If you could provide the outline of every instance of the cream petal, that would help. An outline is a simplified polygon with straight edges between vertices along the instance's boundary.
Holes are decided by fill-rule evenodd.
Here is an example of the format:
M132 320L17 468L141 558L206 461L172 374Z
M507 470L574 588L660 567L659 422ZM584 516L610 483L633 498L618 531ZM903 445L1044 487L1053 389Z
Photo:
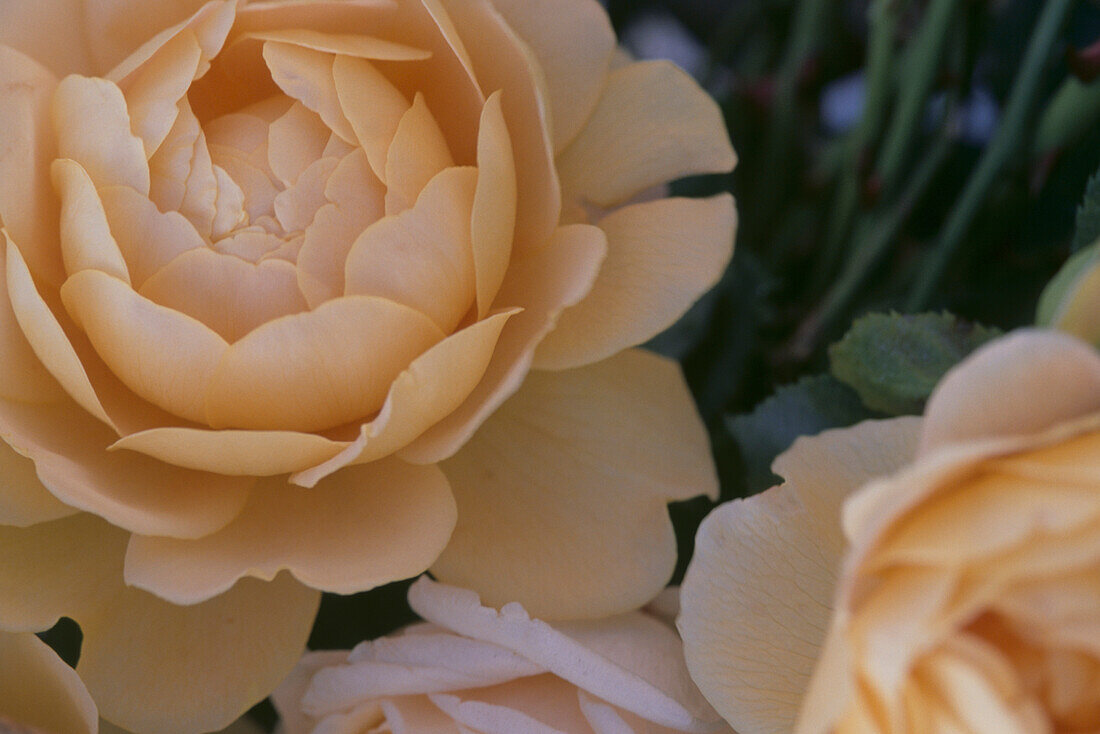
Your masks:
M535 346L554 325L562 309L579 301L590 289L606 253L606 237L600 229L586 225L572 225L559 229L548 247L535 253L514 259L497 300L498 305L519 307L525 310L511 319L503 331L486 373L466 402L401 452L402 458L419 463L434 463L450 456L462 446L492 412L518 389L528 370Z
M420 695L413 697L397 697L382 700L379 705L384 713L384 721L394 734L478 734L456 723L453 718L444 713L430 701ZM349 734L351 733L337 729L338 734ZM330 717L326 721L331 721L335 717Z
M228 344L209 328L189 316L157 304L141 296L121 281L95 270L87 270L72 275L62 288L61 295L67 310L84 330L97 352L118 378L139 396L175 415L201 423L205 415L204 398L219 363L228 350Z
M474 264L470 241L470 218L478 176L474 168L449 168L435 176L424 189L414 207L374 223L360 235L348 254L345 267L345 294L379 296L409 306L429 316L444 333L451 332L471 307L475 297Z
M38 62L0 44L0 119L4 120L4 145L0 150L0 219L12 238L24 246L31 272L45 284L56 286L65 278L57 246L59 213L49 174L50 163L56 156L56 139L50 125L51 102L58 80ZM0 4L0 42L8 42L9 31L34 16L36 8L48 13L56 12L64 6L58 2ZM40 34L24 31L23 35L32 41Z
M545 77L548 103L552 114L555 151L560 151L576 136L595 107L603 90L611 57L616 45L615 33L605 11L598 5L587 0L493 0L494 5L527 44L535 56Z
M226 427L281 430L323 430L369 415L381 407L391 383L410 362L444 337L427 316L405 306L376 297L349 296L326 302L314 311L283 317L259 327L229 348L213 375L207 397L205 422L215 428Z
M383 200L385 188L371 172L364 151L358 150L344 158L333 172L326 187L326 196L332 203L322 206L305 232L302 247L298 254L299 287L312 308L344 293L345 275L345 262L355 242L361 233L384 214Z
M3 478L0 485L0 524L24 527L73 515L77 510L62 503L43 486L36 475L34 463L0 440L0 474Z
M563 313L555 330L539 345L534 365L544 369L562 369L591 363L648 340L672 324L684 314L695 300L718 281L731 257L737 218L732 197L725 194L708 199L665 199L623 207L599 222L608 239L608 256L590 293L583 301Z
M369 61L345 56L338 56L333 63L333 75L340 103L376 176L385 183L387 152L400 123L410 106L404 95Z
M122 586L119 575L108 600L99 608L77 617L85 636L77 669L105 718L129 730L177 733L218 730L232 722L265 696L291 670L302 652L319 604L320 594L283 574L268 583L246 578L218 597L196 605L178 607L143 591Z
M925 412L926 422L919 453L923 455L950 444L998 437L1015 436L1038 433L1057 424L1100 410L1100 358L1092 347L1068 335L1034 330L1020 330L981 348L947 374L940 382L930 398ZM1031 395L1027 401L1002 399L1006 395ZM1050 385L1059 385L1057 390L1048 389Z
M854 428L830 431L813 438L800 438L772 467L786 482L759 495L725 504L706 517L697 535L696 550L681 590L682 611L678 622L691 675L710 702L735 729L745 731L791 731L828 626L844 544L839 511L844 498L874 477L888 474L911 461L918 438L919 419L905 418L864 423Z
M487 0L446 0L444 4L465 37L471 40L469 49L483 89L493 91L501 88L504 116L513 141L519 194L517 207L516 242L520 248L535 248L544 245L551 237L558 223L561 207L561 190L555 165L550 126L550 112L547 108L545 90L541 88L542 74L529 49Z
M623 668L541 620L530 616L520 604L510 603L498 610L482 606L477 594L468 590L437 584L424 577L411 585L408 596L410 605L422 618L468 637L493 643L518 654L530 661L545 668L559 678L616 705L625 705L650 721L688 732L706 732L711 728L698 719L681 703L633 672ZM663 631L674 638L674 633L662 626ZM439 701L434 695L431 699L439 706ZM611 636L616 631L606 630Z
M185 252L148 279L139 292L144 297L160 305L187 315L203 323L229 343L235 342L259 326L282 316L306 311L308 307L297 286L297 272L294 266L282 260L269 260L256 264L204 248Z
M517 193L516 172L510 137L501 107L501 96L498 91L488 98L482 114L478 143L478 178L471 219L471 241L476 275L478 315L481 319L488 311L503 281L510 261L515 225Z
M105 187L99 191L100 200L110 226L110 231L124 259L131 282L139 289L151 275L183 252L204 247L205 243L192 224L179 213L172 211L162 213L150 199L125 186Z
M116 526L147 534L194 538L211 533L228 523L244 505L252 478L215 475L177 467L131 452L109 452L108 447L118 438L113 432L69 403L46 406L0 401L0 437L20 454L33 459L40 482L64 504L104 517Z
M533 717L513 707L511 700L505 704L494 704L476 700L464 700L457 695L443 694L429 694L428 699L458 724L486 734L508 734L519 731L535 734L569 734L562 729L545 724ZM564 713L559 706L555 708L558 715Z
M177 466L229 476L270 476L298 471L327 461L346 447L347 443L334 441L315 434L283 431L229 430L214 431L183 427L166 427L147 430L125 436L111 445L110 449L124 449L136 451L154 458Z
M99 270L130 284L130 277L127 265L117 243L112 235L106 213L93 182L85 170L77 162L66 159L57 159L52 166L52 176L61 204L60 234L62 255L66 270L70 274L88 269Z
M37 290L27 265L15 243L8 239L5 232L6 250L6 276L7 293L16 319L34 353L49 372L72 398L86 411L113 428L114 424L104 409L72 344L55 315ZM123 285L120 281L101 273L103 277Z
M195 542L136 535L131 539L126 558L126 583L148 590L175 603L189 604L216 596L247 575L269 580L285 568L306 586L346 595L419 574L433 561L446 543L455 522L455 505L445 478L437 467L420 467L391 460L346 469L325 479L311 489L292 486L281 477L260 481L240 515L222 530ZM294 539L293 543L272 543L272 536Z
M488 365L506 322L515 315L513 311L492 315L446 338L415 359L394 381L378 417L362 426L357 438L336 455L297 473L290 478L293 483L308 487L348 464L370 462L391 454L405 446L460 405L478 383Z
M167 137L179 113L178 103L186 94L191 84L197 76L204 59L198 39L192 31L186 30L170 40L147 62L136 73L127 85L125 91L133 131L143 142L146 159L151 157Z
M273 202L273 208L277 219L286 232L302 232L311 224L318 210L328 202L324 194L327 182L339 163L336 158L323 158L315 161L306 168L291 187L277 194Z
M268 149L268 158L271 170L285 187L290 187L307 168L321 157L331 133L320 117L307 108L297 100L285 114L269 126Z
M424 60L431 57L431 52L380 38L359 34L332 34L306 29L296 28L280 30L256 31L245 33L244 37L256 38L261 40L279 42L299 46L321 52L352 58L398 61L409 61Z
M313 732L316 721L304 713L301 708L301 700L314 674L323 668L345 662L348 652L342 651L328 651L308 652L304 654L292 671L271 694L271 700L279 717L279 725L286 734L309 734Z
M217 194L215 202L215 212L211 229L211 238L217 239L227 235L241 225L247 223L248 216L245 210L245 198L243 190L223 168L213 165L213 171L217 184Z
M356 140L354 131L342 111L333 78L333 55L296 45L279 42L269 41L263 44L263 56L271 72L272 79L289 96L300 101L308 108L318 114L329 128L348 143L354 145Z
M657 185L691 174L728 172L736 162L719 106L683 71L668 61L649 61L629 65L611 72L597 107L578 137L558 158L558 168L567 197L575 197L605 207L623 203L636 194Z
M244 158L256 166L261 166L268 161L267 148L271 123L257 115L244 112L234 112L211 120L204 125L204 131L215 163L220 164L214 151L216 145L222 150L232 151L237 155ZM288 105L293 105L293 100L286 100Z
M69 76L61 81L53 97L52 117L58 137L58 156L76 161L88 172L96 186L126 185L147 196L150 190L150 171L142 141L131 132L130 118L122 92L115 83L99 78Z
M636 607L653 597L666 584L675 564L675 540L666 505L668 501L718 493L706 434L676 363L639 351L630 351L594 366L562 373L531 373L519 391L487 420L460 452L442 464L454 490L460 511L454 537L431 571L441 580L477 590L492 605L518 600L541 618L598 617Z
M243 196L242 208L254 224L263 216L270 216L274 209L274 202L279 190L266 172L241 156L232 154L217 146L210 146L212 160L232 178L241 189Z
M215 254L232 257L254 265L260 262L265 256L277 250L286 243L283 237L271 234L265 231L257 231L249 229L237 231L234 235L218 240L213 246Z
M179 115L168 137L149 161L151 176L149 195L162 211L176 210L186 217L203 237L211 237L217 212L218 183L210 153L201 127L186 97L178 105Z
M98 713L95 705L78 675L51 649L33 634L0 632L0 726L14 734L25 731L41 731L53 734L96 734L98 727ZM16 723L14 728L6 727L5 722Z
M386 214L394 215L412 207L431 179L454 163L441 129L427 106L422 94L417 93L411 106L401 118L387 151L384 180L387 186L385 201Z
M92 62L88 53L84 23L81 19L83 0L43 0L39 2L7 2L0 4L0 44L36 60L47 67L52 74L62 77L72 73L92 73ZM9 49L2 49L0 54L10 54Z

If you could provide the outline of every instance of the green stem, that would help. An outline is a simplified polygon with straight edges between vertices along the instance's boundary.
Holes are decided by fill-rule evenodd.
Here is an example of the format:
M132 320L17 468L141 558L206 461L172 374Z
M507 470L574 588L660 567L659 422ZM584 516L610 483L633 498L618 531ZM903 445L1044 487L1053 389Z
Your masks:
M922 123L924 110L944 58L944 52L960 2L956 0L933 0L914 40L906 54L899 83L899 100L883 144L878 170L885 191L890 192L897 185Z
M1039 19L1011 93L1000 125L968 181L929 258L918 275L907 305L910 312L924 308L995 181L1005 166L1022 148L1029 119L1040 88L1041 79L1053 46L1075 0L1048 0Z

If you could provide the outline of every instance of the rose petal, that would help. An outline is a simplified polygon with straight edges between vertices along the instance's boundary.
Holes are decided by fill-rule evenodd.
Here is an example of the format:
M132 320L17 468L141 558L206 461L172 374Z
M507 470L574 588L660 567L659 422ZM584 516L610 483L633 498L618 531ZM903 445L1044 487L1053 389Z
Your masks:
M255 38L266 41L273 41L352 58L398 61L413 61L431 58L431 52L380 38L359 34L334 34L299 28L281 30L254 31L243 34L244 38Z
M744 731L791 731L828 626L844 543L840 525L840 506L845 497L872 478L890 473L913 459L920 423L918 419L905 418L867 423L799 440L775 462L774 470L786 479L785 484L753 497L728 503L711 513L699 529L694 556L681 591L682 611L678 622L691 675L716 710L736 729Z
M111 233L125 261L130 278L135 288L140 288L151 275L183 252L204 247L205 243L192 224L179 213L172 211L162 213L150 199L125 186L104 187L99 192L100 200L110 226Z
M558 168L567 198L577 197L604 207L623 203L636 194L654 186L692 174L728 172L736 162L719 106L683 71L667 60L631 64L612 72L597 107L576 140L558 157Z
M309 166L320 158L331 134L330 130L318 116L299 102L295 102L285 114L270 125L268 136L268 159L272 170L285 187L290 187Z
M333 63L333 75L341 107L350 123L375 175L385 183L387 152L402 119L409 109L409 103L402 93L369 61L345 56L338 56Z
M122 92L115 83L99 78L70 76L61 81L54 95L52 112L54 125L58 136L58 157L75 160L87 171L96 186L126 185L147 196L150 190L150 173L142 141L131 132L130 118Z
M527 44L537 59L546 81L548 103L552 114L555 151L560 151L576 136L594 109L604 87L611 55L616 46L615 34L605 11L599 5L585 0L494 0L494 5Z
M502 112L500 91L490 96L482 113L478 144L478 176L471 221L471 239L477 285L478 318L483 318L488 311L503 282L511 255L515 223L517 194L516 171L511 148L511 139Z
M20 727L32 727L36 730L69 734L96 734L98 715L96 707L80 678L52 649L34 635L27 633L16 634L0 632L0 721L10 721L17 725L11 732L28 731Z
M286 734L310 734L313 730L316 722L302 712L300 702L314 674L322 668L338 664L346 660L347 651L331 651L306 652L292 671L271 694L271 700L279 717L279 724Z
M339 163L336 158L322 158L314 161L305 169L292 186L277 194L272 202L276 218L286 232L303 232L313 221L318 210L328 202L325 196L327 182Z
M309 587L344 594L353 593L421 573L445 546L455 521L455 504L443 474L436 467L419 467L392 460L342 470L308 490L288 484L283 477L263 481L252 491L251 500L234 521L220 531L195 542L136 535L131 539L126 560L126 583L148 590L175 603L190 604L221 594L245 575L269 580L284 568ZM271 543L273 534L295 540L291 544Z
M454 537L432 570L442 581L477 590L493 606L517 599L540 618L598 617L642 605L665 585L675 562L675 542L665 503L717 491L707 438L676 365L655 355L634 350L580 371L530 374L519 392L497 410L463 449L442 465L451 482L460 510Z
M52 164L52 178L62 204L60 225L61 249L66 270L70 274L88 269L98 270L131 284L127 265L117 243L111 233L105 210L93 182L85 170L75 160L59 159Z
M7 2L0 4L0 44L20 52L48 67L52 73L60 77L73 73L92 73L92 63L87 50L85 25L82 21L83 0L43 0L39 2ZM9 54L8 49L3 49L0 53Z
M433 178L424 189L414 207L374 223L360 235L347 255L344 294L382 297L413 308L429 316L444 333L450 333L469 310L475 299L474 263L470 240L470 219L478 176L474 168L448 168Z
M333 55L292 44L269 41L263 44L263 56L271 72L272 79L289 96L300 101L308 108L318 114L329 128L347 142L354 145L356 140L354 132L342 111L333 78Z
M146 158L151 157L167 137L178 116L178 103L186 94L191 84L199 74L201 66L205 61L198 39L192 31L186 30L168 42L147 62L136 73L126 86L125 92L133 132L143 141Z
M28 342L17 319L10 297L0 298L0 361L5 367L0 373L0 397L26 403L49 403L65 399L65 392L45 367ZM7 284L7 272L6 257L0 257L0 283ZM9 241L6 231L0 229L0 241L5 244Z
M436 175L454 164L441 129L427 106L422 94L417 93L413 103L401 118L387 152L384 180L388 186L385 201L387 214L394 215L412 207L426 186Z
M0 474L3 478L0 493L0 524L20 527L24 527L65 517L75 514L77 510L62 503L43 486L36 475L34 463L14 450L5 443L0 442Z
M314 311L283 317L257 328L228 349L212 377L206 403L206 423L211 426L277 430L323 430L369 415L381 407L391 383L413 359L445 336L429 319L418 311L384 299L365 296L347 296L324 303ZM393 341L393 334L402 334L400 342Z
M562 314L557 326L538 347L534 366L545 369L562 369L591 363L648 340L678 320L698 297L717 282L731 257L737 218L732 198L726 194L707 199L665 199L623 207L599 222L608 239L608 256L592 289L585 299Z

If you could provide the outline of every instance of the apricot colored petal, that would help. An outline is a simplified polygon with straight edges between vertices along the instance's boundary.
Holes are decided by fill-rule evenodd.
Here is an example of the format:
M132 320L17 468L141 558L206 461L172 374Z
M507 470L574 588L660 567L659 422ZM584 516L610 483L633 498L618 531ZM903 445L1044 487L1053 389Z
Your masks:
M341 451L347 444L313 434L287 431L224 430L216 431L184 427L166 427L150 429L125 436L114 443L110 448L132 450L177 466L229 476L269 476L297 471L314 466L329 459Z
M112 82L99 78L68 76L60 82L53 99L53 119L58 138L58 156L76 161L88 172L96 186L126 185L143 194L148 194L150 189L150 173L142 141L131 132L130 116L121 90Z
M268 158L272 171L285 187L290 187L308 167L312 163L320 158L331 134L330 130L319 117L300 102L295 102L286 113L270 125L268 136Z
M101 0L93 3L82 3L87 42L96 73L103 75L114 68L113 78L120 78L137 66L148 60L158 48L185 28L192 28L204 43L208 55L213 56L217 50L217 34L203 22L227 4L207 2L203 0L166 0L162 2L150 3L145 0ZM233 5L229 4L229 13L233 11ZM125 60L126 66L117 66Z
M675 540L665 503L701 494L716 495L717 487L706 434L676 363L641 351L630 351L594 366L562 373L531 373L519 391L487 420L460 452L442 464L454 490L460 513L453 539L431 570L440 580L476 590L493 606L516 600L542 618L597 617L637 607L655 595L667 583L675 562Z
M83 0L28 0L21 2L5 2L0 5L0 44L26 55L47 67L53 75L60 77L73 73L89 73L93 71L84 24L73 19L79 19L82 12ZM7 54L9 50L5 49L0 53Z
M127 265L117 243L111 233L105 210L93 182L85 170L77 162L67 159L57 159L52 166L52 177L61 202L61 217L60 226L61 248L66 270L70 274L87 269L99 270L130 284L130 278Z
M698 298L718 281L731 257L737 218L732 197L726 194L707 199L665 199L622 207L599 222L608 239L608 256L590 293L583 301L563 313L554 331L541 343L535 357L536 368L561 369L591 363L648 340L678 320Z
M338 56L333 63L333 74L339 101L376 176L385 183L387 152L400 123L410 106L404 95L369 61L345 56Z
M294 266L284 260L269 260L253 264L232 255L225 255L206 248L199 248L183 253L147 280L139 291L142 296L160 305L187 315L202 323L231 344L259 326L282 316L306 311L308 307L297 285L297 272Z
M558 158L558 168L565 193L605 207L623 203L639 192L674 179L693 174L728 172L736 162L719 106L690 76L669 61L650 61L627 65L612 72L595 111L576 139Z
M0 632L0 726L7 722L17 723L17 728L3 727L14 734L21 731L42 731L54 734L96 734L98 727L98 711L87 690L77 674L48 646L33 634Z
M4 144L0 149L0 219L12 238L24 247L31 272L46 284L57 286L64 277L60 254L57 250L58 206L53 193L49 172L50 163L56 156L56 141L51 124L51 100L57 85L57 79L37 62L10 48L0 46L0 117L4 122ZM0 43L18 20L7 16L32 13L35 8L60 8L60 3L0 3ZM24 30L26 37L37 37L38 33Z
M23 333L9 297L0 298L0 361L5 367L0 373L0 398L29 403L47 403L65 399L64 391L39 359ZM0 282L6 285L7 279L6 257L0 257ZM0 229L0 241L7 243L7 234Z
M478 175L474 168L448 168L433 178L424 189L414 207L374 223L359 236L346 258L344 294L379 296L409 306L429 316L444 333L452 331L470 308L475 298L474 264L470 241L470 214L473 204Z
M324 668L344 662L347 658L347 650L329 650L314 652L310 651L305 653L291 672L271 694L271 701L279 717L279 723L286 734L310 734L317 722L302 711L301 700L315 673Z
M176 603L191 604L223 593L242 577L251 576L269 580L285 569L309 587L346 595L412 576L425 570L445 546L455 523L455 504L444 475L437 467L412 465L393 459L345 469L324 479L310 490L289 484L281 477L263 480L253 490L249 502L235 520L220 531L196 541L134 535L130 541L126 561L126 582ZM293 543L272 543L272 537L293 538Z
M333 55L292 44L270 41L263 44L263 56L277 85L289 96L300 101L308 108L318 114L329 128L348 143L354 145L356 141L355 134L341 108L333 76Z
M133 132L143 141L146 158L151 157L167 137L179 113L178 103L186 94L191 84L199 74L200 66L204 61L201 47L195 34L189 30L181 33L169 41L147 62L141 67L126 86L126 99L131 119Z
M70 314L83 329L99 355L121 381L142 398L175 415L201 422L204 417L204 398L217 366L228 347L227 343L209 328L189 316L157 304L141 296L124 283L99 271L87 270L71 275L61 290L62 299Z
M593 626L588 629L590 639L606 635L612 647L618 647L618 660L612 660L541 619L533 618L521 604L510 603L498 611L483 605L476 593L460 588L449 587L422 577L409 590L409 605L426 620L468 637L492 643L517 653L527 660L544 667L558 677L612 704L624 707L652 722L690 732L705 732L711 729L684 704L631 668L649 667L640 648L653 648L655 635L664 635L657 645L661 651L679 654L674 633L654 620L652 626L618 628L614 619L602 621L602 629ZM690 690L690 682L682 679L676 687ZM647 649L655 661L661 657L654 649ZM433 699L439 706L438 696Z
M379 416L361 427L359 436L338 454L291 477L291 481L302 486L311 487L322 478L349 464L370 462L391 454L407 445L419 435L457 408L476 386L487 368L506 322L516 314L514 310L493 315L446 338L415 359L394 381Z
M211 146L212 159L240 186L243 196L242 207L251 219L252 224L256 224L263 216L269 216L272 211L275 198L279 192L271 178L264 170L256 166L250 161L238 155L226 154L215 146Z
M273 201L273 207L276 218L286 232L302 232L311 224L318 210L328 202L324 194L327 182L339 163L336 158L322 158L312 162L302 173L291 187L277 194Z
M924 455L953 443L1038 433L1056 425L1100 410L1100 358L1092 347L1076 338L1053 331L1021 330L989 344L978 350L944 377L931 396L925 413L926 421L919 454ZM1032 395L1027 401L1002 399L1006 395ZM1048 389L1052 385L1060 385L1058 390Z
M112 596L101 607L78 618L84 637L77 670L99 706L101 716L129 730L174 733L217 730L231 723L266 696L292 668L302 653L319 604L320 594L283 574L268 582L245 578L219 597L196 605L176 606L141 590L122 586L119 574Z
M151 176L149 195L162 211L177 210L188 219L202 236L211 238L218 215L219 180L200 124L185 96L178 104L179 113L168 137L149 161Z
M408 307L377 297L347 296L324 303L314 311L283 317L261 326L230 347L212 377L206 407L208 426L280 430L323 430L369 415L381 407L391 383L410 362L445 336L428 317Z
M162 213L151 200L128 187L116 186L100 189L99 196L117 246L122 253L132 283L137 289L155 272L185 251L205 247L204 241L192 224L178 212L170 211Z
M39 293L18 247L6 236L6 273L7 293L16 319L34 353L49 372L72 398L85 410L113 428L113 423L105 411L72 344L52 311ZM109 275L101 275L123 285Z
M515 225L517 193L516 172L510 137L501 107L501 96L498 91L487 100L481 119L478 143L478 178L471 219L471 239L476 276L478 314L481 318L487 313L504 279L511 256Z
M412 207L430 180L454 163L441 129L427 106L422 94L417 93L412 104L402 117L387 151L384 181L387 187L385 202L386 213L393 215Z
M359 34L335 34L297 28L296 29L257 31L246 33L243 37L279 42L303 47L317 51L355 58L396 61L408 61L423 60L431 57L431 52L380 38Z
M492 412L518 389L529 368L536 344L553 328L561 310L579 301L590 289L606 253L606 238L601 229L587 225L571 225L559 229L547 248L514 260L496 302L503 307L517 307L525 309L506 324L482 381L461 406L403 450L400 456L416 463L434 463L450 456L462 446Z
M528 45L535 56L545 77L549 107L552 114L555 151L560 151L576 136L595 107L604 86L612 53L616 47L615 33L605 11L596 4L583 0L493 0L495 6Z
M828 431L812 438L801 438L772 466L787 482L758 495L723 505L708 516L698 532L695 554L681 590L682 611L678 621L689 669L706 698L735 729L745 731L791 731L828 627L844 546L839 510L845 498L871 479L891 473L913 460L920 425L918 419L903 418L887 421L866 422L852 428Z
M298 254L299 287L312 308L344 293L346 259L356 240L363 231L383 215L384 187L371 171L363 150L358 150L345 157L333 172L326 187L326 197L332 202L321 207L305 231L303 243Z
M37 477L34 464L31 460L21 455L5 443L0 440L0 476L3 476L3 485L0 489L0 524L21 527L25 527L38 523L57 519L74 514L79 511L62 503L44 487Z
M561 209L561 189L554 161L550 115L545 98L542 73L530 50L488 0L446 0L445 5L464 37L472 40L468 47L483 90L503 90L502 103L505 120L513 140L518 188L516 243L521 248L540 248L550 239L558 223Z
M174 537L201 537L225 525L239 512L245 501L252 479L215 475L172 466L132 452L109 452L108 447L118 438L111 430L68 403L46 406L4 402L0 403L0 436L19 453L35 461L38 478L47 489L64 504L104 517L115 525L136 532Z

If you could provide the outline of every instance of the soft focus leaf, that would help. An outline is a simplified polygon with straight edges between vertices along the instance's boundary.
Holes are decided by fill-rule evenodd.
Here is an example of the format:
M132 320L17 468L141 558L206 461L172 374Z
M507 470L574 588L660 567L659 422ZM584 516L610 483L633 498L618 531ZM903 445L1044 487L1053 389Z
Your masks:
M1100 239L1100 171L1095 175L1090 178L1086 189L1084 199L1077 211L1076 228L1071 251L1076 252Z
M911 315L889 314L871 314L857 320L843 339L829 348L832 375L853 388L868 408L892 415L919 413L935 385L948 370L979 346L1001 334L1001 330L968 322L946 312Z

